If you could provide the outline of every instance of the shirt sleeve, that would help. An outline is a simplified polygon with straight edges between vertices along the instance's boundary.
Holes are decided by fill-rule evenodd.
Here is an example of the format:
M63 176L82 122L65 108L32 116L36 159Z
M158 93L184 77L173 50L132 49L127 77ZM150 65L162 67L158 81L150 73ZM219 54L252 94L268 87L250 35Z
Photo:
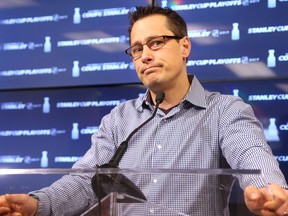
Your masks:
M30 192L39 198L39 206L37 214L43 216L76 215L81 213L97 202L97 198L92 189L91 180L95 173L74 173L69 175L65 175L48 187L43 188L39 190ZM92 143L90 148L81 159L74 164L72 168L79 169L95 169L96 173L96 166L106 163L110 160L115 150L115 147L113 134L115 111L114 110L102 119L98 132L92 135L91 139Z
M261 176L251 175L246 175L239 178L240 187L244 188L249 185L253 185L257 187L263 187L268 184L275 183L287 189L287 185L284 176L279 167L278 161L275 158L270 147L267 143L265 137L262 125L259 120L255 117L254 112L251 106L238 97L231 96L225 98L221 108L220 121L220 144L223 154L232 169L261 169Z

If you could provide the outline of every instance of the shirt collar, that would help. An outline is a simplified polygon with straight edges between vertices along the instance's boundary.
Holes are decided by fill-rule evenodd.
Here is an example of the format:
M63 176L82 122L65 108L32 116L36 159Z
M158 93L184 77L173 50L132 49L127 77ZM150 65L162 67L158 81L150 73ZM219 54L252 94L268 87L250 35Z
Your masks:
M184 99L185 100L189 102L193 105L204 108L208 107L207 106L205 94L205 90L202 85L196 77L195 75L188 75L189 80L191 83L190 88L187 94Z
M186 101L193 105L198 107L205 108L207 107L205 94L205 90L195 75L188 75L188 78L190 82L191 83L190 88L185 97L183 101ZM136 109L139 110L143 110L144 107L152 107L153 105L152 100L148 89L146 92L136 100Z
M153 105L152 100L151 102L151 98L148 88L145 93L138 98L137 99L135 103L136 109L140 111L141 111L145 108L143 107L148 107Z

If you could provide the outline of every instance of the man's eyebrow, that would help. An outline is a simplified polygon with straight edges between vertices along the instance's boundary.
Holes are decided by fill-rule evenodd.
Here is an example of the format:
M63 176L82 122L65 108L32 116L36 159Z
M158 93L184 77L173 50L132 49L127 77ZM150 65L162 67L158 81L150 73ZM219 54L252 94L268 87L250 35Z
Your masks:
M131 48L132 46L141 45L141 42L139 41L135 41L132 45L131 43Z
M150 36L146 38L145 37L145 42L141 43L141 41L135 41L135 42L131 44L131 46L140 45L147 43L147 41L148 41L154 38L161 37L158 35L152 35L154 36Z

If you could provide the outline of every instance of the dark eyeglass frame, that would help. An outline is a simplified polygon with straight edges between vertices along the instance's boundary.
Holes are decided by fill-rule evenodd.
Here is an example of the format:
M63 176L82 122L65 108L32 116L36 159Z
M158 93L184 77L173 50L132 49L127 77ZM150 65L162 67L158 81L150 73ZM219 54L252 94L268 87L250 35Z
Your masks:
M179 40L183 38L184 37L176 36L166 35L162 35L160 36L156 36L149 39L146 43L142 44L137 44L132 46L125 50L125 53L135 59L141 56L143 52L143 46L146 45L147 45L148 48L154 51L155 51L163 47L166 43L167 39L175 39ZM153 45L156 45L152 42L157 42L156 38L163 38L163 44L158 45L156 48L153 48ZM137 55L133 54L132 49L134 48L137 47L141 48L141 52L140 50Z

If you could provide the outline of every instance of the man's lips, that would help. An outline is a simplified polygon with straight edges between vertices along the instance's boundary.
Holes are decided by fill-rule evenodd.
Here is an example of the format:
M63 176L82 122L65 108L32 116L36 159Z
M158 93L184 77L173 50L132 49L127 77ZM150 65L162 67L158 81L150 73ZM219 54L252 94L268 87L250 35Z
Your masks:
M146 75L151 73L155 71L155 69L156 69L160 66L149 66L151 67L144 68L142 72L142 74L146 74Z

